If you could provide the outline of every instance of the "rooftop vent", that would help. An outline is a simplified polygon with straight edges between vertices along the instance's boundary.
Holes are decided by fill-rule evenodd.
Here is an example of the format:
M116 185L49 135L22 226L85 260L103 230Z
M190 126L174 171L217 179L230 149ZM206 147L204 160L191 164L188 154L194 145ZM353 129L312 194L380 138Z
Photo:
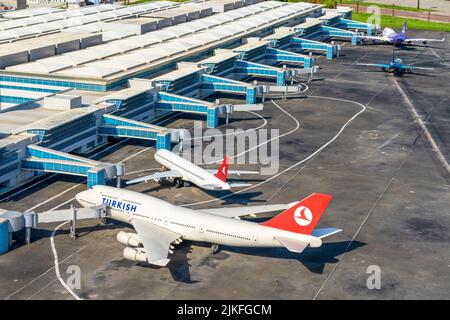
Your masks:
M46 97L44 97L44 108L46 109L64 111L70 110L76 108L82 107L82 103L81 96L65 95L61 94L57 94L57 95Z

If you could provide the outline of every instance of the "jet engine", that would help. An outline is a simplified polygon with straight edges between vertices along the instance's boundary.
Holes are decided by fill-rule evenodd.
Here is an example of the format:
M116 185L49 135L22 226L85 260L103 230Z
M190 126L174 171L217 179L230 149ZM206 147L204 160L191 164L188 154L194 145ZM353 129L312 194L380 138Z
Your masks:
M142 242L140 241L139 236L135 233L127 233L123 231L120 231L117 235L116 237L119 242L132 247L137 247L142 246Z
M142 248L136 248L126 247L123 251L123 256L124 258L129 260L134 261L146 262L147 260L147 256L146 251Z

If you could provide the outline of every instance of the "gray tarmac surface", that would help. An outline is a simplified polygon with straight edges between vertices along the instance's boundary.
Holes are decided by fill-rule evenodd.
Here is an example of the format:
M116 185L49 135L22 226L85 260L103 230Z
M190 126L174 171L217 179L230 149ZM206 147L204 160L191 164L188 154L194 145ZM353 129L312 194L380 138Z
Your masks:
M185 242L178 246L167 268L158 268L125 260L122 256L123 245L114 239L119 230L132 230L124 224L102 224L98 221L88 220L78 222L80 238L72 241L68 236L68 224L63 225L55 234L54 240L61 276L66 282L70 274L65 272L73 264L81 269L81 287L73 292L84 299L450 299L450 179L421 133L402 97L393 85L391 75L355 65L356 61L367 63L389 61L392 53L389 46L371 45L353 47L346 43L341 58L330 60L321 57L317 62L321 69L316 80L308 84L310 89L299 97L266 101L264 110L258 113L268 122L264 128L278 128L281 134L290 133L280 138L280 173L275 177L252 177L256 186L234 195L222 194L222 200L194 187L178 189L151 182L126 187L181 205L207 201L190 207L195 208L293 202L316 192L333 194L333 200L319 223L320 227L333 226L344 231L327 239L321 248L307 248L302 254L295 254L283 249L248 249L224 247L221 252L212 255L208 244ZM444 155L449 159L450 120L450 97L449 90L450 42L437 45L419 46L399 51L397 55L408 63L438 68L437 72L427 72L422 75L409 74L397 80L429 127ZM33 243L28 246L21 245L21 234L10 252L0 257L0 299L73 299L56 277L50 237L57 224L48 224L33 232ZM42 211L76 205L73 196L86 188L82 178L58 176L46 176L32 187L0 203L1 208L23 211L31 209ZM128 180L159 168L153 159L154 149L152 143L123 140L95 158L111 162L125 161ZM252 113L235 113L229 126L221 124L220 129L233 128L251 129L263 125L265 121ZM365 284L368 278L367 267L377 265L381 271L381 290L369 290ZM199 117L181 115L163 124L171 127L192 129ZM362 104L366 109L338 134L347 121L363 109ZM258 165L236 165L232 168L256 170ZM307 161L302 161L334 138L330 144ZM436 33L414 33L410 35L443 36Z

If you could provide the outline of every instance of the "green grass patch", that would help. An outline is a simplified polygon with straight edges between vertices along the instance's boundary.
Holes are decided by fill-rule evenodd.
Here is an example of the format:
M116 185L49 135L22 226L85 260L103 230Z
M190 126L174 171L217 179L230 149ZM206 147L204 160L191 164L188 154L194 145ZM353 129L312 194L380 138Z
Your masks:
M407 21L408 23L408 29L425 30L445 32L450 32L450 24L448 23L429 22L421 20L404 18L400 17L394 17L387 15L381 15L381 28L388 27L398 29L402 28L404 22ZM367 13L361 13L353 12L352 17L353 20L364 22L367 22L369 17L373 14Z
M412 11L415 12L427 12L431 10L420 8L418 9L414 7L410 7L404 6L394 5L394 10ZM379 6L377 7L388 9L392 9L392 5L390 4L382 4L370 2L364 2L359 2L359 6L363 6L365 7L374 5L375 6ZM341 4L351 4L356 5L357 1L355 0L342 0ZM337 4L340 4L339 0ZM436 10L432 10L430 11L434 11Z

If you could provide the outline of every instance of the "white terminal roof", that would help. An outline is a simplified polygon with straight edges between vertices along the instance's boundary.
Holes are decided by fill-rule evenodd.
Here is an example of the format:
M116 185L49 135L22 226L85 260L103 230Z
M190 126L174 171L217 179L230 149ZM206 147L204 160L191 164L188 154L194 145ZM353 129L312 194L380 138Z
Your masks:
M220 40L230 36L249 31L255 27L274 22L283 17L287 17L296 13L318 7L317 5L306 3L284 3L276 1L267 1L250 6L219 14L198 20L193 21L140 35L127 38L57 56L9 67L5 70L13 72L32 73L78 78L104 79L155 61ZM201 31L191 31L203 28L206 23L210 27Z
M159 9L177 6L181 4L167 1L157 1L134 6L124 6L104 5L84 7L77 9L64 10L64 11L14 20L0 22L0 42L5 41L13 41L19 38L41 34L45 32L56 32L73 27L81 26L97 22L114 20L154 11Z

